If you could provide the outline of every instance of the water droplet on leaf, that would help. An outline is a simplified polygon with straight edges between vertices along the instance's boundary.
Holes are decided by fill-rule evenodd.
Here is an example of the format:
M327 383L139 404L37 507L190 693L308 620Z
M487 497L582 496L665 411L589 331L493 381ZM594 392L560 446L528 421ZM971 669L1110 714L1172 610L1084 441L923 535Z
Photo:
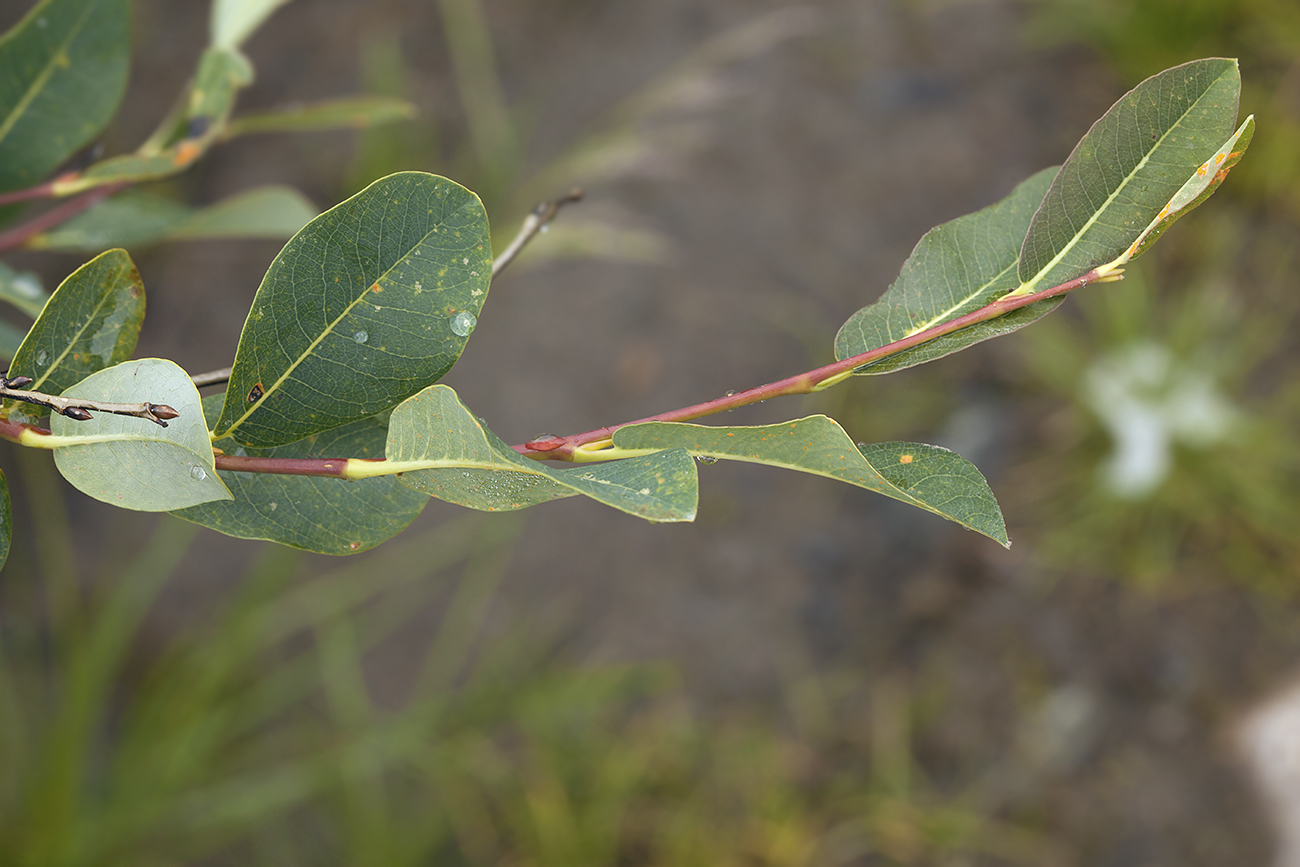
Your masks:
M353 336L353 339L359 344L363 344L367 342L368 338L368 333L364 330L357 330Z
M477 322L477 317L473 314L466 311L459 312L451 319L450 326L451 331L458 336L466 337L475 329Z
M190 469L190 477L196 481L203 481L207 476L207 472L201 467L195 466Z
M47 364L49 359L48 353L43 349L38 352L35 360L38 367L39 366L43 366Z
M699 464L706 465L716 464L720 458L704 455L694 455L695 459Z

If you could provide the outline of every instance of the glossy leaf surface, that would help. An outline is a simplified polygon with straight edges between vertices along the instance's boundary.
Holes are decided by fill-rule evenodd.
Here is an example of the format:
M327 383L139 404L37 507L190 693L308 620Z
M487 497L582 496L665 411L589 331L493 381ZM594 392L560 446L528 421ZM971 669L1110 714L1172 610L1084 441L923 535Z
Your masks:
M1119 258L1198 169L1232 135L1236 122L1240 82L1236 60L1209 59L1190 62L1150 77L1119 100L1083 137L1057 174L1025 236L1019 263L1020 293L1025 294L1071 280Z
M233 50L238 48L277 9L289 0L213 0L210 21L211 41L213 45L220 48Z
M425 507L428 497L403 485L394 475L353 481L330 478L217 471L232 494L233 500L208 503L174 512L179 517L232 536L270 541L319 553L339 555L365 551L401 532ZM279 458L346 457L366 459L383 459L388 426L372 417L275 449L237 451L244 454ZM210 421L215 421L222 402L220 394L203 400Z
M91 497L124 508L143 511L169 511L232 496L218 477L197 390L184 370L168 360L144 359L126 362L95 373L64 391L65 396L119 403L151 402L170 405L180 413L165 428L140 418L98 413L89 421L75 421L56 414L50 418L53 435L64 438L66 443L55 449L55 465L69 483Z
M110 247L140 247L159 242L194 239L241 238L289 238L318 213L300 193L287 187L269 186L246 191L201 209L192 208L170 199L133 190L123 192L50 231L32 238L26 246L41 249L80 251L95 251Z
M614 432L614 446L627 449L685 449L694 455L788 468L843 481L922 508L1009 545L1002 513L984 478L970 462L947 449L915 443L889 443L857 446L837 423L825 416L812 416L800 420L764 426L717 427L680 423L652 422L623 427Z
M145 295L140 276L128 254L122 250L109 250L80 267L62 283L52 295L16 353L10 368L11 375L25 375L34 378L30 389L58 395L90 374L127 360L134 352L145 311Z
M237 349L225 405L215 431L246 446L274 447L382 412L439 379L461 355L490 284L491 257L487 218L478 197L459 185L431 174L408 172L386 177L312 221L287 244L272 264L256 296Z
M33 185L97 135L115 112L126 85L130 55L130 8L128 0L43 0L0 40L0 192Z
M842 360L873 350L978 309L1018 286L1017 264L1024 235L1056 172L1056 168L1044 170L1018 185L1006 199L983 210L940 225L923 236L893 284L877 302L856 312L841 328L835 340L835 358ZM981 323L859 368L858 373L886 373L932 360L1027 325L1059 304L1059 300L1038 305L1033 313Z
M560 469L522 457L486 427L460 402L454 391L445 386L432 386L399 405L391 415L387 460L402 471L401 481L426 494L472 508L489 511L516 510L561 497L583 494L622 511L652 521L689 521L695 517L698 490L695 463L684 450L674 449L639 458Z

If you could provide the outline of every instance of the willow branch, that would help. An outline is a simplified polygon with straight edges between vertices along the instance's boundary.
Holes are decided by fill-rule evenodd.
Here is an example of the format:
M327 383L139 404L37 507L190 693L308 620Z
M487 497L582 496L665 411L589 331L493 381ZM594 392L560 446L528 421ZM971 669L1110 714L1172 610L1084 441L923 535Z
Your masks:
M191 379L195 387L201 387L220 384L227 382L230 376L232 368L227 367L221 369L191 376Z
M45 407L56 413L77 421L85 421L94 418L91 411L142 418L165 428L168 420L177 418L180 413L169 405L145 402L129 404L63 397L25 390L21 387L32 382L30 377L21 376L10 379L0 378L0 398L11 399Z
M492 274L494 278L512 262L529 242L553 220L563 206L580 200L584 194L580 188L574 188L562 196L554 200L542 202L535 206L525 219L519 232L502 253L493 260Z

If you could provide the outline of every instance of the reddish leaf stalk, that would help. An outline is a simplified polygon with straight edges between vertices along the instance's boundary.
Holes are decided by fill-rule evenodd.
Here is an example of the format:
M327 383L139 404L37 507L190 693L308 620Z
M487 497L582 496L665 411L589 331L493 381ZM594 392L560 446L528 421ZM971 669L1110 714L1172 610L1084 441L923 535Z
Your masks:
M94 188L62 204L40 214L28 221L4 232L0 232L0 250L14 249L21 246L33 237L58 226L123 189L130 184L122 182Z

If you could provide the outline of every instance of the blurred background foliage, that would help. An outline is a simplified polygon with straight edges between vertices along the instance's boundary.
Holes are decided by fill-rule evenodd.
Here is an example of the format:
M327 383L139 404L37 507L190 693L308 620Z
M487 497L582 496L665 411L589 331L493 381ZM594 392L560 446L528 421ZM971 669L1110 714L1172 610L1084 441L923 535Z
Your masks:
M103 524L94 558L84 557L86 505L73 503L43 456L8 449L19 538L0 587L0 864L750 865L1259 864L1268 841L1218 740L1244 700L1294 666L1300 505L1295 264L1300 210L1300 13L1291 0L1034 0L1014 13L1016 50L1114 75L1103 104L1148 74L1198 56L1237 55L1260 130L1250 154L1211 204L1168 235L1116 286L1096 287L974 364L937 364L893 376L863 378L808 400L865 440L915 438L950 445L986 469L1008 515L1018 518L1015 554L995 561L960 537L915 529L918 519L834 493L808 507L821 523L802 543L806 646L782 653L763 690L732 684L693 659L613 661L588 653L571 606L524 601L525 617L501 611L505 575L540 568L522 555L532 518L440 513L362 561L332 561L271 547L232 546L170 519ZM524 98L499 32L515 8L482 0L441 0L437 5L439 85L432 90L401 20L359 34L361 90L408 98L425 109L411 123L359 132L349 165L319 185L335 201L395 169L437 170L482 194L502 242L531 203L575 182L628 189L565 215L520 264L564 257L672 264L683 241L651 217L646 184L674 182L738 92L727 72L824 26L809 9L767 4L673 58L562 144L545 131L544 100ZM840 310L821 298L782 301L758 287L753 304L813 361L825 360ZM702 503L708 535L729 538L761 490L735 479ZM899 1L871 5L914 35L954 5L992 15L1005 3ZM633 333L609 366L633 397L665 363ZM920 74L883 83L868 96L946 105L943 81ZM870 569L846 557L832 532L883 536ZM203 590L184 580L196 558L221 563L221 586ZM803 50L832 73L851 65L834 39ZM702 631L742 657L771 658L732 639L722 616ZM556 8L576 20L614 4L568 2ZM761 552L762 525L742 528L739 545ZM611 532L619 563L643 548ZM640 527L657 549L683 537Z

